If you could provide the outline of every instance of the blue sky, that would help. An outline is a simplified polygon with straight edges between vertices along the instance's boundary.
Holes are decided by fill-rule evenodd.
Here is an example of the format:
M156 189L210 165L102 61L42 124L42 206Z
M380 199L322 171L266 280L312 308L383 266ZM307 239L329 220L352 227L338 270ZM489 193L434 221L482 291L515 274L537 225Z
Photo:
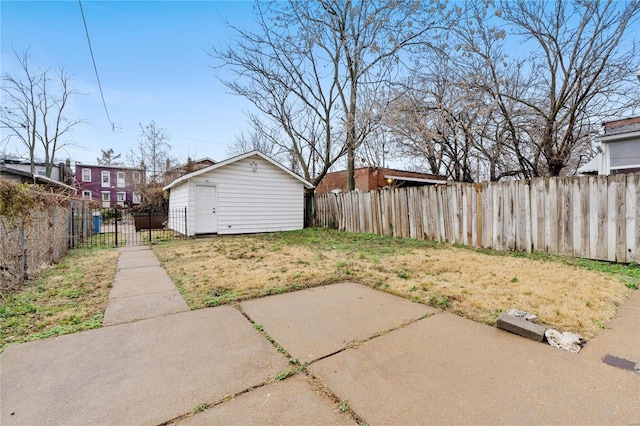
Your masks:
M209 157L219 161L227 157L227 146L243 128L247 130L245 112L252 106L242 98L229 93L216 77L222 70L212 68L216 61L204 51L229 40L229 32L226 21L241 27L251 26L253 19L251 1L107 1L82 0L83 6L108 112L116 127L114 132L105 113L92 63L78 0L55 1L0 0L1 56L0 68L4 72L15 73L17 64L12 49L22 54L29 47L33 62L46 67L64 65L73 77L72 86L84 94L73 98L67 114L71 118L85 118L90 124L78 126L71 137L76 146L58 154L57 159L95 163L101 149L112 148L124 158L127 151L135 146L140 132L139 123L146 124L153 120L171 135L172 155L179 159ZM7 152L25 154L25 148L12 144L5 147Z

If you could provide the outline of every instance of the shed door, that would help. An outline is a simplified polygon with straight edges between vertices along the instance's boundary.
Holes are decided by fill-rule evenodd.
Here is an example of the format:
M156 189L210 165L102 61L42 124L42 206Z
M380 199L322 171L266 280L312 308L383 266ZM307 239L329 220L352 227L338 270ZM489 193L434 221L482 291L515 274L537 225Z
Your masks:
M196 228L195 233L203 234L208 233L217 233L217 214L216 210L217 206L217 192L215 186L196 185Z

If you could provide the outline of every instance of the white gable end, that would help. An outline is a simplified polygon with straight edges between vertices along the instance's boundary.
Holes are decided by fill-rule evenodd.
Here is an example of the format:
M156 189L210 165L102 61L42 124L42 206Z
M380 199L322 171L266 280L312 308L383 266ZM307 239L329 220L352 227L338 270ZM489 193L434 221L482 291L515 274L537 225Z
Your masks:
M198 200L196 196L197 186L212 186L216 188L217 200L215 212L218 234L258 233L302 229L304 220L304 184L297 178L258 155L252 155L193 176L170 188L170 208L185 206L188 212L188 235L197 234L196 212Z

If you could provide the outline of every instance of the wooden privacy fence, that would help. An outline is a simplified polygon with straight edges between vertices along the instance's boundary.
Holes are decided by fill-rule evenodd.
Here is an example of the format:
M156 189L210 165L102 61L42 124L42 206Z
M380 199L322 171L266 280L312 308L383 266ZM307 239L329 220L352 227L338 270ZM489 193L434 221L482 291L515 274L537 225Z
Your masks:
M379 190L371 192L328 193L315 196L315 226L333 227L341 230L440 241L500 250L537 251L594 259L622 262L640 262L640 173L622 175L561 178L537 178L530 180L468 184L451 183L444 185Z

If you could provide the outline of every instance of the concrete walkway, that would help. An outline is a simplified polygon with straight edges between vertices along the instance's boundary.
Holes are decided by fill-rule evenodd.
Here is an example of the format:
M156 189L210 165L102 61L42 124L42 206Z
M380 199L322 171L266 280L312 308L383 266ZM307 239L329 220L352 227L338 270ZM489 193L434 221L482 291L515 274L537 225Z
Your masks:
M174 424L358 424L526 424L638 424L640 420L640 375L602 363L603 353L638 361L640 346L640 292L635 292L611 325L576 355L354 283L342 283L243 302L238 309L229 306L175 313L170 286L148 287L143 281L161 282L158 262L149 250L122 249L112 301L108 309L112 326L11 347L0 357L0 425L70 424L131 425Z
M103 326L109 326L142 319L148 319L190 310L188 305L154 254L148 246L139 247L127 247L116 249L120 252L115 280L109 296L110 301L104 315Z

